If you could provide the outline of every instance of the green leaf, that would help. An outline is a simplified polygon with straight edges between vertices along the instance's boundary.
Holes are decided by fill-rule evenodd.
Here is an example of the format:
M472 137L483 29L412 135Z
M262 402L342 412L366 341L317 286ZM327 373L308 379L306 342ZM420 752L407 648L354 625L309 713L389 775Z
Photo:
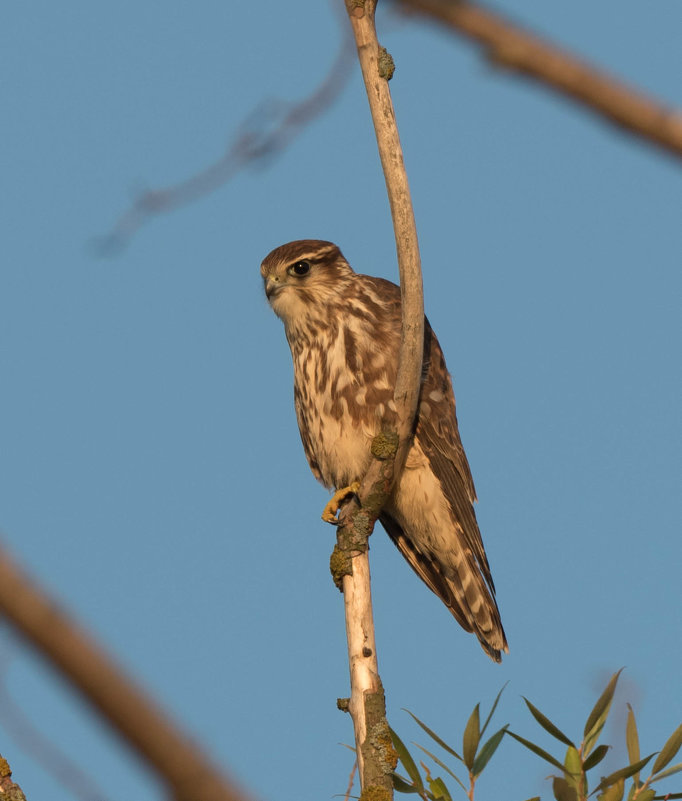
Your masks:
M555 776L553 780L553 790L556 801L578 801L578 795L576 789L569 784L563 777Z
M575 747L574 743L554 724L529 701L529 700L522 696L531 713L538 723L549 733L554 737L566 745Z
M655 795L655 791L649 787L648 789L644 791L637 795L637 801L653 801Z
M472 772L476 777L480 775L492 757L503 738L509 724L507 724L490 737L482 747L475 759Z
M540 796L536 796L528 799L525 801L541 801L541 797Z
M422 746L416 743L414 744L426 754L438 765L448 773L451 777L455 779L465 792L468 793L468 790L456 774L444 763L437 757Z
M406 709L404 709L433 740L445 750L461 762L464 762L463 758L446 743L433 731L410 711Z
M414 785L407 782L404 778L394 772L392 775L393 787L398 792L406 794L417 794L419 791Z
M492 718L498 704L500 698L509 681L507 681L502 687L498 693L493 704L484 724L480 732L480 736L482 737L486 730Z
M389 729L394 747L402 764L407 772L409 777L413 782L418 791L423 793L425 788L419 771L413 759L405 745L396 733L389 727Z
M509 730L505 733L517 740L534 753L557 768L564 773L564 766L555 758L538 746L522 737Z
M625 779L631 777L647 764L654 755L655 752L637 762L619 770L602 779L596 790L598 791L603 790L621 778Z
M658 774L652 775L649 780L650 783L661 780L681 771L682 771L682 763L678 763L675 765L670 767Z
M473 772L473 766L480 739L480 729L479 708L480 704L477 704L471 714L465 728L463 735L463 750L462 754L464 763L469 770Z
M652 768L652 772L656 773L665 767L675 756L682 745L682 725L680 725L670 737L661 750Z
M588 718L584 728L584 745L583 754L587 756L596 742L596 741L607 718L619 676L623 669L623 667L613 675L592 710Z
M600 745L593 751L583 764L583 770L588 771L601 762L608 752L610 747L606 745Z
M429 787L435 799L444 799L444 801L452 801L451 796L446 786L441 778L439 777L433 780L429 780Z
M622 801L624 793L624 779L621 778L609 787L601 794L598 797L599 801Z
M631 764L639 760L641 756L640 751L637 727L634 713L631 704L627 703L628 713L626 728L626 740L629 760ZM635 776L635 781L639 782L639 776Z
M581 775L583 768L581 758L579 753L575 747L571 745L568 747L564 763L564 773L572 778L568 782L577 788L577 781Z

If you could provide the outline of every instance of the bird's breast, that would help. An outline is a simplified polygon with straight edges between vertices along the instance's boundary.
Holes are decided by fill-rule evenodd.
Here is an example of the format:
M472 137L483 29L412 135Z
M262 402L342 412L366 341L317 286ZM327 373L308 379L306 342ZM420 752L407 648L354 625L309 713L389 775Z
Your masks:
M394 408L392 384L387 373L384 355L367 346L366 338L347 325L335 331L320 332L316 337L302 337L290 343L293 357L295 406L300 431L307 459L316 477L329 487L342 487L363 476L371 458L370 450L372 438L380 431L382 418Z

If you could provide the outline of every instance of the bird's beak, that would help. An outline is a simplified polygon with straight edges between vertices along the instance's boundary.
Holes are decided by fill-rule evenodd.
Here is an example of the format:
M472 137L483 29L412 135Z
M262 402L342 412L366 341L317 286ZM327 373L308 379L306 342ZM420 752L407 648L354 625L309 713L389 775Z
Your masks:
M264 288L266 296L269 300L277 291L279 291L282 287L278 277L274 276L266 276L263 278L264 284Z

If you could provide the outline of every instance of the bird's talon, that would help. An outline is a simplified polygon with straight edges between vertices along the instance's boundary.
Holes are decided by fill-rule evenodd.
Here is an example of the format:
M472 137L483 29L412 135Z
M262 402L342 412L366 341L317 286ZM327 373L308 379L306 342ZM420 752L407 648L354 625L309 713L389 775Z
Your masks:
M360 488L360 482L356 481L348 486L336 491L325 507L321 516L324 521L334 525L339 525L339 520L336 515L340 508L343 501L351 495L356 494Z

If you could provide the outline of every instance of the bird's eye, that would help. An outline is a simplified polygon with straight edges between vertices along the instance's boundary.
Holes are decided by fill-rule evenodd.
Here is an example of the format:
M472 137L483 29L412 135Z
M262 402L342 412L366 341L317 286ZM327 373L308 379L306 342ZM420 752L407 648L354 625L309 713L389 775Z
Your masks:
M303 276L310 272L310 262L303 260L295 263L289 267L288 272L293 275L299 276Z

